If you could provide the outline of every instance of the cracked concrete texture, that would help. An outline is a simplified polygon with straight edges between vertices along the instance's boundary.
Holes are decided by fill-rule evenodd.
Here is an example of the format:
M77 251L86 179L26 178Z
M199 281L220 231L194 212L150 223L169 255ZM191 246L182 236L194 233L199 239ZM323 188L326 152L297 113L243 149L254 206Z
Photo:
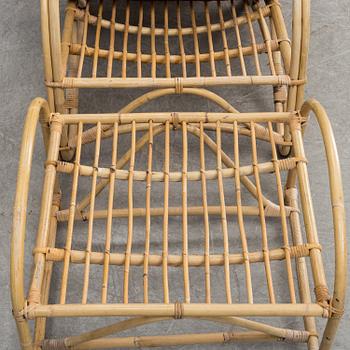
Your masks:
M0 50L1 111L0 144L2 151L0 155L1 185L3 192L0 203L1 236L0 255L1 276L0 311L1 326L0 332L1 340L0 349L17 349L19 345L15 326L11 313L9 281L9 244L11 232L12 208L22 127L26 110L32 98L46 95L43 82L43 70L41 54L39 2L18 0L8 1L0 0L2 15L0 26L2 35ZM327 110L331 119L337 142L342 168L346 207L350 205L350 153L348 131L349 125L348 106L350 99L349 81L350 77L349 57L350 45L350 9L348 1L344 0L333 1L331 7L327 1L312 0L312 35L309 65L307 96L313 96L320 100ZM320 238L325 252L324 261L330 287L333 274L332 233L327 174L325 170L325 160L322 142L316 122L312 119L306 133L305 145L309 163L309 172ZM32 190L28 212L27 234L29 243L34 241L41 191L43 153L40 149L41 143L34 158L31 185ZM230 89L224 89L221 94L240 110L260 110L268 108L269 104L258 94L264 91L259 89L253 92L248 89L242 89L241 94L232 96ZM84 106L83 111L97 111L102 98L111 109L116 110L124 104L121 102L139 94L130 91L114 92L99 91L91 97L91 92L84 92L89 98L88 105ZM350 338L348 330L350 322L348 302L346 312L333 347L339 349L347 349ZM48 334L53 337L58 335L78 333L81 329L79 323L55 322L48 327ZM161 327L162 332L190 330L191 332L213 330L206 324L199 325L188 320L178 328L172 320ZM236 349L300 349L304 347L278 343L265 345L236 345ZM179 98L159 100L149 108L160 110L171 110L179 106ZM186 97L181 102L181 109L190 110L198 104L201 109L206 108L198 98ZM84 326L88 329L94 326L96 320L92 319L85 322ZM30 247L27 247L26 264L30 269ZM234 271L233 282L239 284L239 273ZM291 327L295 325L294 321L288 319L284 324ZM209 345L207 349L220 349L222 345ZM150 327L145 331L150 333L160 328ZM202 345L187 348L202 349ZM118 287L114 286L115 293L119 293ZM238 288L238 300L242 288ZM213 106L208 104L207 108L212 110ZM291 1L284 1L288 7ZM228 349L234 345L224 345ZM286 16L291 12L287 9Z

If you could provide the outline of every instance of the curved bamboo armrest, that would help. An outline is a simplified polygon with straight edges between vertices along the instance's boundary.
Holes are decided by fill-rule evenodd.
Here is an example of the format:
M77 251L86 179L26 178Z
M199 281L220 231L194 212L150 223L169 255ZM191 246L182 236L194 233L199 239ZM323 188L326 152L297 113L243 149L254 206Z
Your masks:
M47 149L49 134L49 127L48 123L50 116L49 104L43 98L36 98L31 103L28 110L23 131L18 171L17 180L17 186L13 214L13 224L11 246L11 293L13 312L17 324L23 348L29 343L31 337L27 323L25 318L20 314L25 306L24 275L24 246L26 230L26 223L27 205L32 159L35 142L35 138L38 120L40 120L42 127L45 148Z
M344 309L346 289L347 263L347 246L346 239L345 216L343 192L341 173L337 149L330 121L324 108L316 99L311 99L303 103L300 113L302 117L307 117L312 110L315 115L320 128L324 143L327 161L333 220L335 247L335 273L333 297L330 302L330 315L321 345L321 349L330 349L337 328Z

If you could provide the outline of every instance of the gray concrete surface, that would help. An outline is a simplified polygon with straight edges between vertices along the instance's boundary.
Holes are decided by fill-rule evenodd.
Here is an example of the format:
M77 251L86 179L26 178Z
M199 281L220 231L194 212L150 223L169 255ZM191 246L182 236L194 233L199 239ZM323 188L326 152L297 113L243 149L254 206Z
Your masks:
M39 2L18 0L8 1L0 0L2 19L0 23L1 42L0 49L0 97L0 150L1 187L0 214L1 225L0 234L0 264L1 268L0 299L0 349L18 349L17 333L11 314L9 277L9 246L11 231L13 197L15 192L18 156L23 122L26 110L32 98L46 95L43 83L43 74L40 39L39 14ZM350 47L350 8L347 0L338 0L331 3L320 0L312 0L312 41L310 54L308 96L315 96L321 101L329 112L337 142L343 172L346 206L350 211L350 186L349 109L350 91L349 87L350 73L349 61ZM309 161L310 175L319 230L320 239L324 247L324 257L326 270L330 285L333 277L332 231L327 178L322 142L316 123L311 121L306 134L306 148ZM30 269L30 246L34 240L41 190L43 153L39 144L33 165L30 200L28 216L26 268ZM90 92L83 93L89 97L88 103L83 106L83 111L99 111L99 103L103 97L105 110L117 110L136 93L128 91L122 93L99 91L93 97ZM252 110L260 110L269 106L265 99L257 93L242 89L239 94L233 94L229 89L225 89L222 94L241 111ZM163 110L184 110L203 109L202 101L196 98L181 98L176 97L157 101L148 108ZM83 328L88 329L95 325L96 320L73 322L64 321L53 321L48 328L48 335L52 337L79 333ZM159 330L170 332L176 328L180 332L184 330L193 332L219 328L210 328L208 324L199 325L189 321L179 327L173 322L169 322L164 325L145 329L146 334ZM348 306L334 345L334 349L347 349L350 341L349 328L349 308ZM246 349L300 349L304 347L278 343L265 345L226 345L225 348ZM236 270L233 277L238 289L237 301L244 297L239 292L244 289L240 271ZM115 296L120 295L119 272L116 270L114 282ZM159 291L161 287L161 281L154 278L152 293ZM289 327L298 327L302 324L288 319L287 323ZM136 296L139 286L132 284L132 297ZM281 299L285 294L285 286L279 284ZM91 294L98 298L99 289L92 289ZM211 346L203 347L209 349L220 349L223 345ZM101 271L97 269L92 275L99 279ZM214 111L212 104L203 107ZM204 346L194 346L186 348L200 349ZM200 278L194 274L194 278L200 283ZM78 297L73 293L69 296L73 299ZM121 224L120 229L125 230L125 224ZM57 270L54 277L60 277ZM254 282L259 284L259 276ZM53 293L53 300L58 294ZM179 199L174 195L174 201Z

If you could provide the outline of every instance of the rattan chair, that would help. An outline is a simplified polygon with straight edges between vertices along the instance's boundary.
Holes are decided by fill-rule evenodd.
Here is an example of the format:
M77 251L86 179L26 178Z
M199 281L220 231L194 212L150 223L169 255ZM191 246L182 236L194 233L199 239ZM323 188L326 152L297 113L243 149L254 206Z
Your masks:
M339 162L331 125L324 109L316 100L303 101L310 32L309 23L310 0L292 0L292 41L282 15L283 1L158 1L68 1L61 33L59 0L41 0L43 45L48 102L38 97L30 105L25 123L20 157L14 213L11 253L11 284L13 311L23 349L95 349L260 341L305 343L309 349L330 349L344 309L346 282L346 245L343 195ZM334 230L335 269L333 290L328 289L312 201L303 136L310 112L315 115L322 134L327 160ZM28 197L37 123L41 124L47 155L32 273L24 265ZM78 107L84 106L84 99L79 100L79 89L139 89L141 95L116 113L79 114ZM257 85L269 87L274 110L240 112L216 92L229 88L233 96L243 84L257 90ZM216 104L220 110L201 112L202 104L190 111L136 112L149 102L171 94L197 95ZM161 325L176 319L175 326L186 325L186 318L195 319L205 331L208 323L223 325L222 330L189 334L187 325L177 334L172 334ZM81 334L71 334L69 325L64 335L54 332L59 318L80 324ZM327 319L327 325L319 344L316 316ZM143 335L136 328L153 325L154 335ZM282 322L291 317L302 320L295 328ZM27 294L24 281L31 277ZM133 332L123 336L117 334L129 330Z

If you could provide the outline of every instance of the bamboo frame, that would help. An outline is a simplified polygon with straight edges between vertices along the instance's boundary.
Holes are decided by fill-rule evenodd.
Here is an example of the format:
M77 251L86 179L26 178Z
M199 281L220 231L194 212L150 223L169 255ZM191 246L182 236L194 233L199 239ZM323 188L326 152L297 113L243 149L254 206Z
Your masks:
M115 14L120 11L118 1L114 2L111 17L105 19L103 2L101 1L95 14L88 4L80 8L72 0L68 1L66 18L62 32L62 55L57 56L60 44L60 25L57 10L58 0L52 1L50 8L48 0L42 0L42 16L43 46L45 54L46 82L51 95L55 91L58 107L64 104L62 90L71 85L81 88L104 86L119 88L126 85L138 87L145 86L157 88L171 86L172 66L182 64L182 81L179 85L189 86L194 83L202 85L208 84L213 85L249 84L253 83L279 85L280 82L290 83L288 79L291 62L291 51L281 12L276 1L261 3L250 8L246 3L244 14L238 14L236 2L232 1L229 16L225 16L219 0L214 11L205 1L203 6L198 2L183 2L165 3L163 13L164 27L155 26L155 12L151 5L149 28L145 22L142 2L139 7L138 21L130 23L130 5L127 5L123 23L117 21ZM272 62L272 51L281 50L287 76L272 78L275 74ZM154 83L147 81L140 64L151 64L151 74L148 78L156 79L156 69L159 65L166 67L162 78L170 80L166 83ZM78 74L69 79L67 74L68 54L79 56L79 65ZM248 26L252 44L242 48L240 27ZM84 62L89 57L93 57L93 67L91 75L85 79L82 75ZM266 51L269 59L271 71L262 72L259 55ZM253 55L257 72L248 72L243 57L247 55ZM232 76L231 61L235 57L239 58L242 76ZM98 67L100 59L107 59L106 81L97 78L97 74L101 77ZM100 48L100 38L104 30L110 31L109 49ZM96 27L94 47L87 46L87 27ZM196 80L192 82L187 73L186 67L189 62L196 62ZM82 23L83 32L76 42L72 35L74 22ZM121 77L115 77L112 73L112 65L114 60L122 62ZM151 49L149 53L141 52L141 44L144 37L151 37ZM137 62L137 78L130 77L127 68L128 62ZM119 51L115 49L115 33L123 33L123 49ZM200 51L198 38L207 36L209 50L205 53ZM212 35L221 31L222 49L214 48ZM137 34L137 51L128 53L128 41ZM227 39L231 29L238 40L237 47L230 48ZM254 22L259 22L264 42L256 42L257 36L253 27ZM187 11L191 12L191 25L184 26L181 19L182 13ZM272 40L266 19L271 16L276 32L276 37ZM180 54L170 53L178 50L170 46L172 36L179 38ZM211 74L205 77L201 72L201 63L210 63ZM226 77L216 75L216 66L221 62L225 65ZM307 56L307 39L303 45L301 71L305 72L305 56ZM193 39L193 52L184 49L184 38ZM168 17L169 10L176 12L176 25L171 27ZM198 26L196 16L203 10L206 23ZM294 83L301 84L305 77L305 73L293 75ZM160 37L164 37L164 52L158 53L158 42ZM212 23L210 12L217 12L220 20L216 23ZM46 21L48 7L52 20L49 27ZM307 3L305 9L301 16L307 18ZM304 33L307 29L308 22L303 21ZM54 76L50 74L52 66Z
M292 38L290 42L278 0L245 2L241 13L235 0L224 6L221 2L166 2L159 12L153 0L150 4L127 2L121 23L119 0L112 0L110 16L106 17L104 1L99 0L96 15L90 2L68 0L62 33L60 29L59 0L41 0L43 49L48 100L35 99L29 107L23 133L15 199L11 253L11 292L13 309L22 349L93 349L123 347L160 346L256 341L285 341L305 344L310 350L331 348L344 308L347 270L344 203L339 162L332 129L325 110L315 99L303 103L310 30L310 4L308 0L294 0ZM314 113L322 134L327 160L334 232L335 270L333 292L328 289L314 214L303 141L303 134L310 112ZM47 156L37 237L33 253L33 272L27 294L24 289L24 253L27 207L32 157L38 120L41 124ZM147 88L155 88L127 104L117 113L78 113L79 88ZM275 111L241 113L219 95L203 87L270 84L274 88ZM111 337L122 331L173 319L192 318L200 322L213 322L242 328L246 332L228 332L122 337ZM152 100L172 94L194 94L213 102L225 112L134 112L140 107ZM45 339L46 324L51 317L129 317L125 320L79 334L59 339ZM69 298L71 268L83 268L81 303L71 304ZM304 320L305 331L269 326L270 317L299 317ZM193 252L191 237L192 219L195 215L203 218L202 253ZM278 298L276 279L272 266L279 262L283 267L290 300L281 302ZM236 287L230 272L236 266L242 266L246 299L238 304L232 295ZM260 266L264 269L267 303L256 302L253 270ZM127 223L124 252L113 250L115 221L124 218ZM111 298L110 277L111 268L122 268L122 294L119 301ZM49 302L52 272L55 264L62 265L58 302ZM142 268L142 302L135 302L132 295L133 269ZM251 234L246 225L249 217L259 223L260 249L249 248ZM68 208L61 207L60 179L65 176L72 178ZM174 253L169 222L180 216L178 232L182 252ZM106 222L102 252L95 250L96 220ZM267 221L274 217L281 239L281 246L271 245ZM218 216L221 230L218 234L221 251L213 253L212 216ZM135 252L136 218L143 218L145 225L141 240L143 252ZM154 253L152 231L156 216L161 219L160 250ZM267 197L262 179L267 174L273 175L276 203ZM157 302L153 302L151 270L157 270L162 284ZM84 248L76 248L73 244L78 222L86 227ZM176 270L182 277L182 294L175 299L171 273ZM181 171L173 171L173 142L178 142L181 155ZM127 195L125 208L115 207L116 190L124 186ZM90 303L89 292L92 283L101 286L101 300L97 303ZM135 205L136 189L141 182L145 184L145 203L140 207ZM328 319L320 346L316 324L317 316ZM171 189L178 182L181 188L180 206L172 205ZM201 190L199 205L192 205L190 188L197 182ZM56 230L65 224L66 233L64 246L56 246ZM79 196L81 177L92 180L89 192L83 197ZM154 149L155 142L163 142L162 169L157 169L158 155ZM270 161L260 161L261 142L270 148ZM91 281L91 269L101 264L101 281ZM146 164L139 171L138 154L144 147L147 151ZM162 205L154 205L155 185L162 188ZM191 269L203 272L203 286L196 285ZM105 209L99 209L97 199L103 191L108 191ZM87 163L82 155L89 143L93 148L91 163ZM210 192L213 182L217 182L218 194L217 202L213 204ZM103 158L105 143L111 144L108 166ZM89 27L95 28L93 46L87 46ZM230 243L236 233L242 247L235 251ZM198 154L191 154L190 138L198 141ZM129 149L122 155L120 144L129 138ZM222 285L214 285L214 272L222 275ZM243 26L249 35L248 45L243 48ZM250 139L250 149L240 146L242 137ZM101 47L105 33L109 33L108 49ZM224 300L217 301L214 292L223 289ZM129 76L131 62L137 63L135 76ZM238 220L233 234L229 223L233 216ZM196 156L199 161L197 170L191 170L192 160ZM143 43L144 38L150 39L150 51L146 52ZM138 6L136 23L131 13L132 6ZM203 299L194 302L193 286ZM91 58L92 65L87 77L85 62ZM106 72L100 75L100 63L106 60ZM251 153L249 164L243 161L243 152ZM119 33L122 37L121 52L116 49ZM255 204L245 205L245 196L251 196ZM264 53L269 67L265 71L261 58ZM248 317L265 317L265 322L252 321ZM253 59L253 72L246 61L249 55ZM234 61L242 74L233 75ZM215 168L210 168L209 155L215 158ZM30 332L29 321L35 320L34 334ZM174 74L175 65L181 65L180 76ZM230 47L230 35L236 39L236 47ZM225 138L231 138L231 149L226 148ZM134 52L128 52L132 40L136 43ZM233 192L229 196L227 181L233 185ZM190 17L188 23L183 19L186 8ZM202 5L203 19L200 24L198 13ZM159 15L163 17L163 26L157 26ZM200 43L207 40L207 53ZM150 76L146 75L145 65L149 65ZM308 275L307 261L310 265L311 279ZM284 172L287 176L286 184L282 183ZM314 285L315 297L310 292ZM222 40L219 49L216 40Z
M279 209L272 214L261 206L263 202L259 200L259 208L243 207L239 200L235 209L225 205L224 197L221 197L221 205L217 208L209 207L206 203L204 190L204 197L203 207L193 208L186 206L186 188L188 180L197 181L202 181L202 185L206 186L206 180L211 178L219 180L219 191L223 192L223 170L220 166L222 153L221 146L221 122L222 114L210 114L203 120L201 116L193 116L193 120L200 123L199 135L202 151L202 171L192 176L186 171L186 159L184 155L183 174L172 173L166 167L164 174L151 173L152 146L154 141L152 132L148 135L149 154L148 175L137 175L133 167L136 148L136 121L145 122L142 115L132 114L116 115L108 116L106 120L104 115L94 115L88 122L97 122L97 128L94 167L85 174L92 177L92 190L90 196L90 210L87 218L89 225L89 237L91 237L94 219L100 217L107 217L109 220L106 243L106 253L96 253L91 251L91 243L88 243L87 255L83 252L71 250L70 246L73 224L68 225L66 249L62 250L55 248L50 248L54 241L49 242L48 231L40 229L36 247L34 251L35 261L35 271L29 293L28 302L24 298L24 294L19 290L21 285L17 283L18 275L16 275L16 283L12 282L13 294L18 296L13 301L16 315L23 344L30 343L31 337L28 333L27 323L26 319L34 318L38 320L37 326L36 339L44 339L43 329L45 317L108 316L159 317L213 317L213 320L220 322L220 317L245 316L304 316L310 333L314 335L315 327L309 322L316 316L330 317L326 331L327 333L322 343L324 348L329 348L330 340L336 329L343 305L345 285L344 280L344 275L346 268L345 258L346 254L344 245L345 237L342 225L337 224L344 221L344 212L342 208L341 183L335 181L340 175L337 165L337 157L329 123L323 109L316 101L306 102L301 111L301 118L297 115L289 113L283 114L283 118L288 122L292 132L296 158L291 158L293 166L288 171L298 171L299 181L302 197L303 214L309 216L309 220L313 220L312 206L305 195L307 194L306 173L305 166L299 133L301 122L306 120L311 109L315 112L324 138L328 161L330 176L330 185L334 210L335 230L335 238L338 243L335 247L337 256L336 263L336 271L337 271L334 294L334 299L320 300L316 294L318 303L312 303L309 294L304 295L307 304L296 303L292 296L291 304L279 304L274 301L273 285L268 266L270 261L284 259L287 263L290 258L304 259L310 257L316 286L324 284L322 264L320 258L320 247L317 239L313 236L308 236L308 244L303 244L299 236L295 236L296 245L289 245L288 241L283 242L290 248L272 249L266 256L267 248L260 252L249 253L245 241L244 227L242 219L244 215L254 215L263 218L271 215L279 217L285 220L288 216L292 221L292 228L296 235L298 234L298 219L294 216L296 203L290 207L284 206L281 201ZM224 233L226 231L226 214L237 215L241 231L241 237L243 244L242 254L229 254L226 243L226 253L222 256L215 256L208 253L203 256L188 255L188 246L184 244L182 257L168 254L166 245L162 256L150 255L149 250L149 235L146 231L146 255L131 254L132 236L132 220L134 216L144 215L149 222L152 215L183 215L184 243L187 239L186 231L188 215L203 215L205 212L204 218L210 215L221 215ZM102 125L106 122L114 124L114 135L119 135L118 125L130 119L134 119L129 130L132 136L131 141L130 163L127 177L119 177L117 168L113 171L107 171L110 182L110 201L114 180L122 181L124 179L129 182L129 197L131 199L133 178L148 182L148 194L145 211L133 207L131 201L125 213L114 211L110 204L106 214L101 215L94 211L94 199L97 194L96 189L97 176L99 172L98 163ZM114 264L124 266L124 303L118 304L106 304L107 289L103 288L102 304L88 304L86 298L87 288L84 287L83 300L81 306L77 305L73 306L65 303L68 271L69 263L84 264L86 269L87 257L89 264L101 264L106 267ZM188 272L189 266L206 266L207 276L210 276L210 266L224 266L227 272L230 264L243 264L246 270L248 297L248 304L232 304L230 297L230 289L227 289L231 284L228 279L226 284L227 304L206 304L205 308L200 304L194 304L190 302L189 286L190 276ZM128 272L131 266L143 265L146 272L149 266L163 266L163 273L168 266L180 267L184 268L185 294L187 298L183 304L170 303L168 287L165 288L165 304L150 304L146 301L142 304L128 304ZM56 172L60 173L65 167L61 168L57 159L59 147L59 138L64 123L77 122L78 116L72 119L72 115L51 115L48 108L48 104L41 99L34 101L29 110L26 127L28 135L27 140L23 145L22 151L25 155L21 159L20 163L23 170L23 165L30 162L32 152L26 153L27 148L31 149L34 143L35 121L39 114L42 105L47 116L42 119L44 127L45 142L48 146L48 157L45 182L46 190L41 214L40 225L50 220L50 214L46 209L52 207L45 205L45 201L50 202L55 189ZM171 180L182 181L183 191L183 197L182 208L171 208L166 205L166 211L162 209L154 209L150 207L151 182L157 181L157 176L160 181L165 181L167 189ZM50 264L47 271L50 275L52 262L63 261L64 267L63 272L60 304L54 305L39 302L46 299L37 299L39 291L48 289L48 285L42 283L45 279L41 272L46 264ZM249 276L251 265L261 262L265 263L271 303L266 305L262 304L253 304L251 281ZM123 216L128 217L129 223L129 236L126 250L126 254L109 254L110 237L111 221L112 216L118 217ZM227 176L235 178L236 190L236 195L240 196L240 183L239 179L243 179L243 174L248 174L239 165L238 130L238 123L247 123L247 117L254 121L257 116L253 114L241 115L233 113L224 115L225 123L233 123L233 135L235 140L234 151L234 171L230 171ZM216 137L217 146L215 150L218 162L216 173L207 177L211 170L204 170L203 155L204 135L204 126L206 122L212 122L211 118L216 118ZM153 120L157 121L158 115L166 125L165 132L167 145L170 141L169 134L170 125L176 124L181 126L183 137L183 151L186 156L187 152L187 130L190 116L185 113L176 113L176 115L153 114L153 119L148 120L148 126L150 130L154 130ZM81 116L79 123L77 148L75 165L71 169L74 178L72 195L73 201L76 195L75 191L81 171L79 163L83 124L86 120L86 116ZM257 180L264 172L264 166L257 164L256 151L255 122L251 120L250 125L252 132L253 158L253 167L249 170L249 174L254 174ZM276 172L277 186L281 192L277 154L273 151L273 162L265 169ZM270 117L262 116L268 121L270 137L270 143L274 150L276 146L274 142L272 124L281 121L270 113ZM14 221L14 228L16 232L23 232L24 225L25 211L22 210L20 219ZM26 195L22 195L28 190L29 176L24 178L23 191L20 187L16 197L22 201L26 199ZM301 284L301 293L305 292L306 272L301 265L298 276ZM17 255L12 251L13 270L17 265L16 271L23 271L23 261L15 259ZM74 223L76 215L72 208L68 213L67 221ZM20 243L17 239L18 234L14 235L13 245L22 244L23 248L24 237L22 233ZM64 219L55 206L55 222ZM206 301L210 301L210 279L206 288ZM118 144L118 138L113 135L113 142L115 151ZM116 153L112 157L112 164L117 164ZM290 284L290 289L294 296L294 285ZM20 182L23 182L22 170L20 170ZM261 199L261 189L258 185L257 190ZM88 273L86 271L84 279L86 284ZM44 126L51 122L50 129ZM286 208L292 208L287 215ZM102 285L107 287L107 279ZM163 232L167 238L167 229ZM22 309L27 302L29 306ZM147 278L144 286L148 286ZM283 170L289 169L282 165ZM49 140L47 132L51 133ZM291 276L288 281L294 281ZM146 290L145 300L148 300ZM209 227L207 221L207 235ZM314 344L312 339L309 344ZM335 304L330 300L336 300ZM163 343L159 338L159 344ZM314 337L310 335L307 339ZM30 169L30 164L26 169ZM314 236L317 231L313 231ZM245 320L241 322L251 322Z

